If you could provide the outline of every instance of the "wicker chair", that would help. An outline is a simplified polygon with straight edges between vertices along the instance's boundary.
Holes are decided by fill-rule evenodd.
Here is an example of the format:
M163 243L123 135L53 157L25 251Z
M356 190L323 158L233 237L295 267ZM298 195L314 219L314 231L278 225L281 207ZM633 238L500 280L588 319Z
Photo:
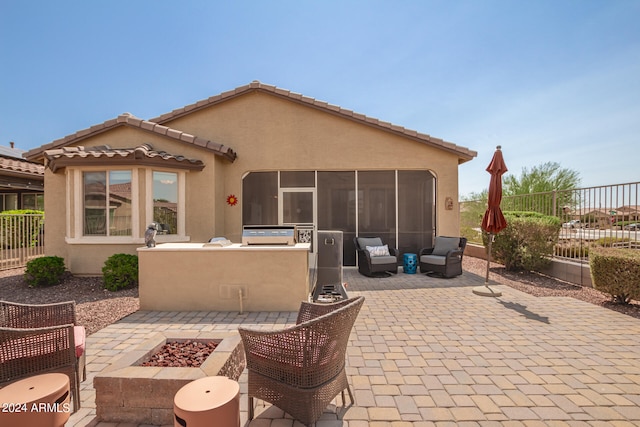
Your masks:
M23 378L47 372L60 372L69 375L74 412L80 408L80 398L79 385L82 380L86 379L84 337L85 333L84 327L76 325L75 302L68 302L38 305L23 304L0 301L0 387Z
M350 333L359 312L364 302L364 297L360 296L329 304L302 303L296 325L279 331L255 330L240 327L239 331L243 341L247 360L248 378L249 421L254 417L254 397L273 404L306 425L314 424L337 394L342 393L343 405L346 405L344 390L347 389L352 405L354 401L347 379L345 368L346 350Z
M425 248L420 251L419 260L420 272L429 274L434 273L441 275L442 277L449 278L462 274L462 260L464 251L467 241L465 237L451 237L437 236L434 247L430 248Z
M366 247L383 247L382 239L378 237L355 237L353 240L357 251L358 261L358 267L359 273L369 277L388 277L390 272L398 274L398 253L396 249L388 247L388 253L381 256L373 256Z

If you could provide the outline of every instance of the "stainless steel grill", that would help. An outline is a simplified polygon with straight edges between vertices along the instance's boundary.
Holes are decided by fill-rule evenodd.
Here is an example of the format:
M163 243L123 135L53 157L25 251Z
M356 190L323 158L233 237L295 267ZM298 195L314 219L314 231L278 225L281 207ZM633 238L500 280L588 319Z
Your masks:
M252 226L244 226L242 236L242 245L248 246L251 245L295 245L295 226Z

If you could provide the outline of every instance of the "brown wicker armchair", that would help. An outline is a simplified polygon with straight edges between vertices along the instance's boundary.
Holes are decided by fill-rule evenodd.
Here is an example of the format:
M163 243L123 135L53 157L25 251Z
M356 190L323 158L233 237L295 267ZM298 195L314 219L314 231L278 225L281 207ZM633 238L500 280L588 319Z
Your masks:
M76 325L75 302L68 302L38 305L23 304L0 301L0 387L20 379L41 373L54 372L66 373L69 377L74 412L80 408L79 383L86 378L84 341L85 337L84 327Z
M336 395L342 392L342 402L346 404L344 390L348 391L351 402L354 402L345 371L346 350L350 333L359 312L364 302L364 296L344 300L331 304L316 304L303 302L298 315L297 325L277 331L256 330L239 327L239 331L244 343L248 372L249 421L254 418L254 397L273 404L306 425L315 423Z

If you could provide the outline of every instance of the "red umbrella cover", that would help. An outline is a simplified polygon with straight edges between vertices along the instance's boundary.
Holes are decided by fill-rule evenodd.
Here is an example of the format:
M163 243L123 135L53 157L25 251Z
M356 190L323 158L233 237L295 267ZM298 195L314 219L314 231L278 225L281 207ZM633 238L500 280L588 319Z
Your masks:
M491 174L490 184L488 191L488 206L481 224L482 229L489 233L495 234L506 228L507 224L500 208L502 196L502 175L508 170L503 158L500 145L498 146L490 163L486 170Z

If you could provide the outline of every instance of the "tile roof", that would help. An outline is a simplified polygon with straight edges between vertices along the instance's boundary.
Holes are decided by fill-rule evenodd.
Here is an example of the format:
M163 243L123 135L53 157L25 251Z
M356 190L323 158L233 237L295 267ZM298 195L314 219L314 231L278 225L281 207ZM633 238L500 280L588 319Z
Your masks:
M0 171L12 173L17 174L24 174L32 176L44 177L44 166L40 164L35 163L10 157L7 157L0 155Z
M420 132L374 118L322 101L257 81L254 81L246 85L222 93L172 111L150 120L153 122L162 124L196 111L254 91L259 91L271 94L306 105L333 114L410 138L423 143L449 151L458 155L462 163L468 161L477 156L477 152Z
M168 137L186 143L192 144L211 151L218 155L222 156L232 162L236 159L237 155L231 148L194 135L149 121L138 118L129 113L124 113L116 118L77 132L59 139L35 149L31 150L24 154L25 158L30 159L34 159L41 158L46 151L61 148L73 143L77 143L88 138L120 126L128 126L141 129L145 131Z
M205 166L201 159L189 159L179 155L173 155L163 151L154 150L151 144L146 143L134 148L112 148L108 146L86 147L80 146L64 147L47 150L44 152L44 156L48 161L48 166L54 173L58 169L73 164L99 162L104 158L109 158L119 160L124 164L129 163L141 164L147 161L159 164L165 164L169 162L173 164L172 166L185 169L202 170Z

